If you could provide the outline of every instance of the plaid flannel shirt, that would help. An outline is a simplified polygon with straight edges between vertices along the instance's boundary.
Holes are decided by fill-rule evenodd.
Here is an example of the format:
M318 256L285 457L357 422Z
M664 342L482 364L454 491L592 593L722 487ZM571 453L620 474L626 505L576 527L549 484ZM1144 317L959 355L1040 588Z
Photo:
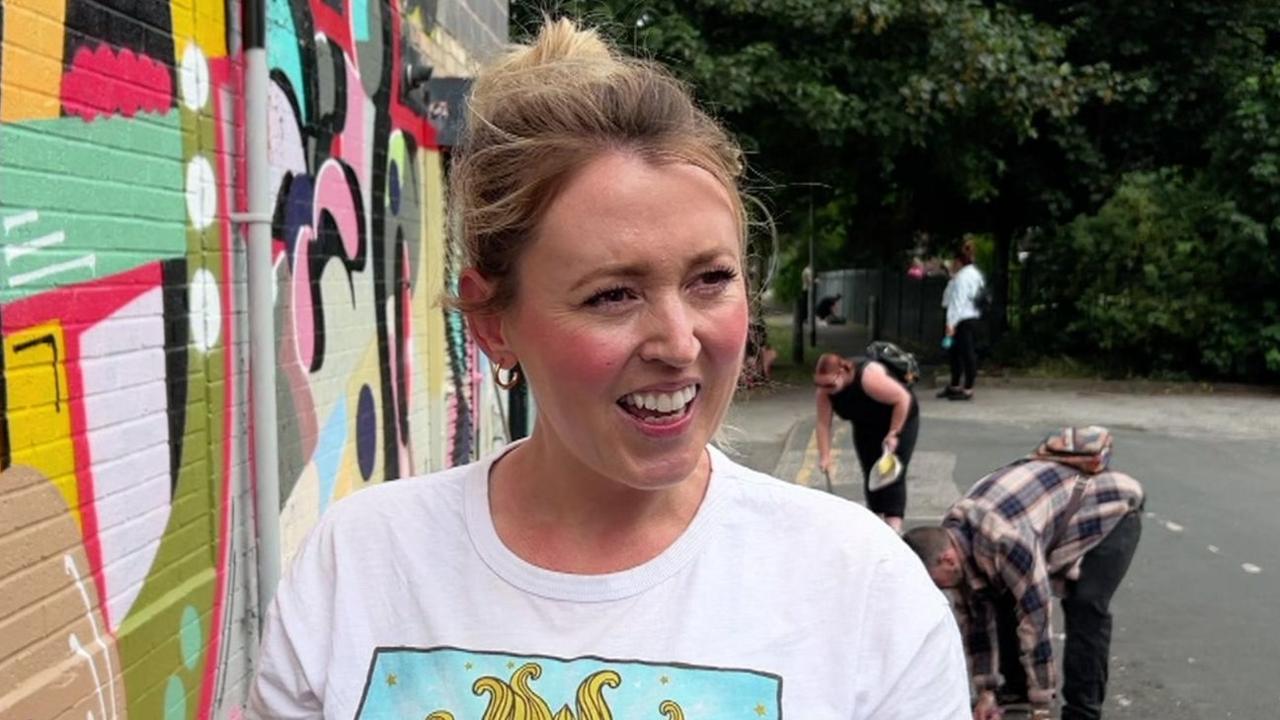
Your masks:
M976 691L996 689L999 683L994 600L1006 590L1013 595L1019 620L1018 635L1028 680L1029 700L1038 704L1051 702L1056 684L1051 635L1052 586L1077 578L1083 555L1101 542L1126 514L1141 507L1145 493L1138 482L1126 474L1106 471L1111 442L1104 428L1069 429L1047 439L1032 456L998 470L979 481L950 510L942 523L965 557L965 580L956 606ZM1087 481L1080 505L1072 516L1066 518L1074 486Z

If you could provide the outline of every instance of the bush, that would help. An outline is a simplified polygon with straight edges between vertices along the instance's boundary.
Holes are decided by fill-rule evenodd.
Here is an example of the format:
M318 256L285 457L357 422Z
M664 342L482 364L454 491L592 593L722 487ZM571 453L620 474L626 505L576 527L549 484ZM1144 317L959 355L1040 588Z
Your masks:
M1169 170L1129 175L1096 215L1081 216L1055 233L1032 257L1024 337L1046 353L1061 352L1099 362L1117 374L1154 374L1262 381L1280 379L1280 335L1275 288L1280 286L1280 275L1268 247L1266 227L1212 191Z

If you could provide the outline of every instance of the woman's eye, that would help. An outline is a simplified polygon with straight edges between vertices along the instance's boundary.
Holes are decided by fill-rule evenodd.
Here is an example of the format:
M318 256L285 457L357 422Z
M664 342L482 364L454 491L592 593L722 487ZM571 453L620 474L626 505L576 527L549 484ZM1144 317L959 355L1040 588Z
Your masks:
M698 279L698 284L703 288L718 289L732 282L737 276L737 271L727 268L721 268L702 273Z
M616 304L624 302L630 298L631 294L629 289L620 287L604 290L593 295L584 304L591 307L596 307Z

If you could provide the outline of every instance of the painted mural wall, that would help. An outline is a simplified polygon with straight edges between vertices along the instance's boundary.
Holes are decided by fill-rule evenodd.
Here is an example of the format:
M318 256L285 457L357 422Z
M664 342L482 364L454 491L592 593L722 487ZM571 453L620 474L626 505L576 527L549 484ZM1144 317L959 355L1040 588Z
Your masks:
M251 674L257 622L244 233L229 217L244 207L244 107L238 5L220 0L4 0L0 5L0 661L0 718L139 718L238 717ZM425 114L406 99L405 62L431 63L439 74L463 75L474 54L437 21L446 10L490 45L505 39L505 3L404 0L268 0L270 163L275 199L273 234L282 525L286 560L326 506L361 487L464 462L503 442L500 399L459 318L435 304L457 271L444 240L444 158Z

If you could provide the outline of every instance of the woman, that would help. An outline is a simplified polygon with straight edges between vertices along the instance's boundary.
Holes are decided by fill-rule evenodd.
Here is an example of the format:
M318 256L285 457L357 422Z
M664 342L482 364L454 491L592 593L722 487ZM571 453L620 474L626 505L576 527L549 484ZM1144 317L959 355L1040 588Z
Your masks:
M969 715L963 654L949 606L906 546L857 506L741 468L710 446L739 380L748 321L743 255L746 224L738 187L740 152L716 123L695 108L684 87L651 64L620 57L592 33L560 20L544 27L533 46L515 49L476 77L466 138L451 172L465 261L456 301L504 385L525 377L538 401L532 436L485 460L428 476L371 487L337 503L325 514L301 550L265 619L262 653L249 708L266 717L383 718L673 718L778 717L835 718L963 718Z
M985 292L985 281L981 273L974 264L975 246L973 240L965 240L954 261L955 270L944 291L942 305L946 310L946 337L950 339L948 349L951 372L950 384L938 393L938 397L953 400L972 400L977 371L977 357L975 339L976 326L982 314L978 306L979 297Z
M890 374L883 364L865 359L851 360L830 353L819 357L815 373L817 416L816 429L820 470L829 473L831 462L831 430L833 413L852 423L854 444L864 478L864 492L868 507L897 532L901 532L907 496L906 475L918 434L920 413L912 390ZM870 490L870 472L884 452L896 453L902 465L901 480L875 491Z

